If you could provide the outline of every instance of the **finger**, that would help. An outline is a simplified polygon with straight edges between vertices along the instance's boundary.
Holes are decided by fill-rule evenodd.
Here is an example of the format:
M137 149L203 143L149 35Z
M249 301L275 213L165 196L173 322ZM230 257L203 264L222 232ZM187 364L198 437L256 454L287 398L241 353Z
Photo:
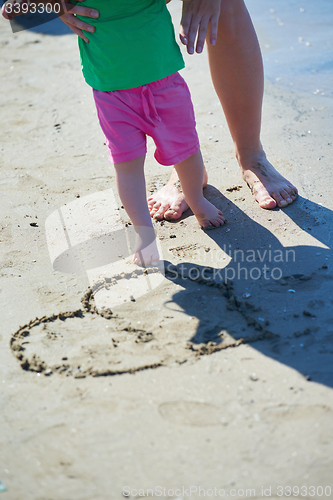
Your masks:
M191 22L188 32L188 37L187 35L188 40L187 47L187 51L190 55L194 53L194 47L197 34L199 25L199 22L195 17Z
M210 27L210 36L209 34L210 43L211 45L215 45L216 43L218 33L218 29L219 15L216 15L211 18L210 24L209 29Z
M62 16L59 16L62 21L76 34L80 37L86 42L89 43L89 39L87 37L84 32L75 25L76 17L70 14L66 14Z
M185 8L185 4L183 2L183 8L179 34L181 42L185 45L187 45L188 41L188 33L190 25L191 16L190 15L186 10Z
M95 32L95 27L84 21L83 21L75 16L70 14L68 14L68 16L71 15L71 17L70 22L72 26L80 30L82 30L90 32Z
M203 49L205 41L208 28L209 20L208 18L203 18L201 22L199 27L197 40L196 47L196 51L197 53L201 53Z
M85 36L87 35L82 36L82 31L94 32L95 31L95 27L83 21L75 16L72 13L64 14L64 15L59 18L66 24L77 34L76 29L80 32L79 36L85 40L87 42L89 42L89 39Z
M193 9L193 3L190 1L183 1L182 13L180 25L180 31L179 33L181 42L185 45L187 45L187 49L188 53L193 54L194 52L194 42L196 34L195 28L193 28L194 32L194 38L192 33L191 42L189 46L189 35L193 21L194 14Z
M17 11L16 3L20 3L14 0L12 1L6 1L2 7L2 13L3 17L7 20L13 20L13 18L19 15L20 15L20 11L16 13L16 9Z
M72 28L73 32L79 36L81 38L87 43L89 43L89 40L81 29L77 28L74 25Z
M188 41L186 32L185 31L183 26L182 25L180 26L179 35L182 45L187 45Z
M99 17L99 13L97 10L89 8L90 7L85 7L78 5L73 6L73 4L65 2L65 6L66 10L65 9L66 14L67 12L84 17L93 18L97 18Z
M3 17L7 20L11 20L12 18L8 12L7 14L6 8L6 4L4 4L1 9L1 13Z

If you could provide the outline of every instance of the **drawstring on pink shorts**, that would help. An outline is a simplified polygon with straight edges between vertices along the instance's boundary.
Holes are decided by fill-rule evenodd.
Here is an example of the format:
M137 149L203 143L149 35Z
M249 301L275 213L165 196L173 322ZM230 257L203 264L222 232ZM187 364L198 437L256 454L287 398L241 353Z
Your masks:
M146 120L153 126L157 126L160 121L161 123L161 119L157 112L155 104L154 97L148 85L143 85L141 93L143 109ZM152 110L152 118L151 115L150 110L151 112ZM155 122L157 121L158 123Z

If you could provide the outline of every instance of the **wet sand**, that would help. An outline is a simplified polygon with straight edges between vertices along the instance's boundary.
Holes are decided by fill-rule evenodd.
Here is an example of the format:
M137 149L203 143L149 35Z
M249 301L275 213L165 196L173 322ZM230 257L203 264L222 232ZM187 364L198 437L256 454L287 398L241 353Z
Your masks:
M176 493L176 488L193 488L191 498L201 498L195 488L232 490L252 489L251 497L264 498L271 488L270 498L288 498L287 486L307 487L305 498L313 498L310 487L332 487L332 387L333 321L331 233L332 223L332 99L267 81L263 117L263 142L273 164L299 188L300 198L285 210L261 211L240 177L227 127L209 77L206 56L186 58L187 66L183 73L190 87L195 106L202 151L210 178L204 195L222 209L227 221L226 226L208 233L201 231L189 210L178 223L154 223L167 271L147 274L135 268L124 253L111 263L102 262L72 273L62 270L68 261L59 259L63 234L68 234L72 245L82 253L88 233L93 244L86 253L99 255L107 241L101 235L108 223L121 236L130 232L129 221L117 198L113 171L108 163L104 138L99 128L90 90L81 77L75 38L31 32L12 34L5 21L0 20L2 54L1 199L2 241L0 297L4 319L0 337L0 373L1 395L0 478L6 489L0 496L6 500L121 499L130 487L132 499L140 496L139 489L166 487L165 498L187 498L186 490ZM150 142L146 170L147 194L166 183L171 170L156 164ZM115 193L114 209L102 204L108 189ZM70 210L81 215L83 206L91 219L66 219ZM63 214L61 224L54 223L57 214ZM240 490L233 498L245 498ZM171 7L177 16L179 5Z

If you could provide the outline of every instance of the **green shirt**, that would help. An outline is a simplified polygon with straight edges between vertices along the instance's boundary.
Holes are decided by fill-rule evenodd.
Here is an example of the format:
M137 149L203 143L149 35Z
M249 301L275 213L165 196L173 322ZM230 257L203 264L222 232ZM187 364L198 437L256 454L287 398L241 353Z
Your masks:
M90 41L86 43L79 37L79 44L82 70L86 82L96 90L109 91L133 88L159 80L176 72L184 67L184 62L179 48L176 42L172 21L164 0L86 0L83 6L97 9L100 14L99 19L89 19L89 24L95 25L96 29L94 33L85 32ZM87 18L80 18L87 22Z

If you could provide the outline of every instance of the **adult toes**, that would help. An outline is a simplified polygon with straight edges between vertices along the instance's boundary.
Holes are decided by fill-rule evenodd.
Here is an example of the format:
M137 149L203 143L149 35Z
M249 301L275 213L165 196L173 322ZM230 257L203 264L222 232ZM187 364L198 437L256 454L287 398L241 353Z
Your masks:
M161 203L159 202L155 202L155 203L150 209L150 213L152 217L160 208L161 206Z
M271 195L274 200L275 200L278 207L283 208L287 206L288 204L288 202L281 196L280 192L272 192Z
M159 221L163 220L164 218L163 214L159 212L155 213L153 216L154 220Z
M258 186L255 190L256 185L254 185L254 187L252 191L256 201L257 201L260 207L266 209L272 209L276 207L277 205L277 201L275 198L274 193L269 194L266 189L262 186L259 189Z
M293 186L289 186L289 188L285 190L288 192L288 193L290 197L293 201L297 198L298 194L298 189Z
M257 199L258 202L260 207L266 209L272 209L276 207L277 205L277 201L272 197L268 195L259 200Z
M289 204L293 202L293 200L287 190L281 190L280 193L281 197Z
M181 217L182 213L180 209L170 208L166 210L164 214L164 218L167 220L176 220Z
M168 208L168 206L162 205L161 204L159 208L154 215L154 219L157 220L162 220L164 219L164 215L166 211Z

